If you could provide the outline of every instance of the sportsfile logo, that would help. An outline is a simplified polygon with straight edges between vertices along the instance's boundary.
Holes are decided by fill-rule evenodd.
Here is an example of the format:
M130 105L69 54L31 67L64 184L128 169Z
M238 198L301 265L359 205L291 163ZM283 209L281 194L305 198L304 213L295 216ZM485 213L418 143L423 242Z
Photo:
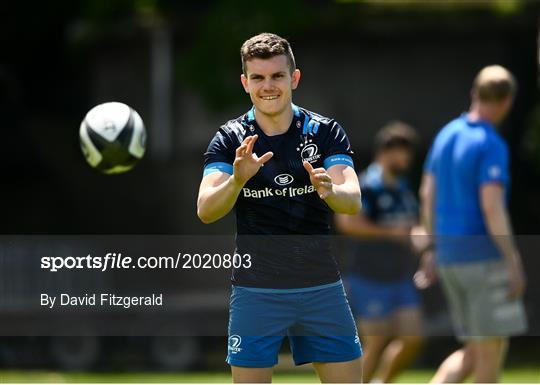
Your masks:
M228 345L230 353L234 354L238 353L242 351L242 348L240 348L241 341L241 337L238 335L233 335L229 337L229 343Z
M242 193L245 198L253 198L258 199L272 197L276 196L279 197L293 197L311 193L315 192L315 189L313 185L306 185L303 187L289 187L279 188L273 189L269 187L262 189L255 189L243 188Z

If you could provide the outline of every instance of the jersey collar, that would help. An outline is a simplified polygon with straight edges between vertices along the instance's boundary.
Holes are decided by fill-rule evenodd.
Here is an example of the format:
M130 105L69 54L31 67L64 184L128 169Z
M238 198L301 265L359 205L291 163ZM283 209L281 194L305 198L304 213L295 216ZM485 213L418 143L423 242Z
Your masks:
M301 111L299 107L291 102L293 113L293 120L289 129L287 132L289 132L294 128L301 129L302 127L304 131L306 131L309 120L307 115ZM251 106L253 107L247 112L246 116L246 120L247 124L253 126L258 127L255 117L255 106Z
M461 114L461 118L465 121L467 125L472 126L481 126L495 132L497 131L495 127L491 122L484 120L481 119L473 121L470 120L468 112L464 112Z
M402 176L398 176L395 185L387 185L384 180L383 175L383 168L379 163L375 161L369 165L366 172L366 176L368 183L372 184L380 188L384 188L398 190L405 189L408 185L407 179Z
M247 121L251 123L255 121L255 106L251 106L253 107L248 111L247 116ZM301 116L301 112L299 108L299 107L292 103L291 104L295 119L296 118L300 118Z

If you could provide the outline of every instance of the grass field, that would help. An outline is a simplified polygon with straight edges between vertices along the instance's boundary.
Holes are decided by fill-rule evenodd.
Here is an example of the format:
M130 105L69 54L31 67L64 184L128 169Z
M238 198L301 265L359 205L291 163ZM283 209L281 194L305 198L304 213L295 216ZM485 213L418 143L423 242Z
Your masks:
M108 373L64 372L44 371L0 370L0 383L118 383L209 383L231 383L230 372L198 372L176 373L142 372ZM508 369L503 373L502 382L511 383L540 383L540 368L527 367L518 369ZM317 377L313 373L299 372L277 372L274 376L274 383L319 383ZM397 380L401 383L426 383L431 377L434 371L428 370L409 370Z

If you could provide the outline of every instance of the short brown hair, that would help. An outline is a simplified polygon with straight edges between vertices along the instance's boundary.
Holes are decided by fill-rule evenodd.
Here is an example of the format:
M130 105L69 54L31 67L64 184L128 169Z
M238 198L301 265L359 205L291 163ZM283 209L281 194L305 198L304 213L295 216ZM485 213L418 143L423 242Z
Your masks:
M375 137L375 148L376 152L401 147L413 151L416 147L418 143L418 136L415 130L409 125L400 121L391 121L381 128L377 133Z
M247 75L246 62L254 58L267 59L271 58L275 56L284 55L286 56L291 74L296 68L295 59L289 42L285 39L275 34L269 33L262 33L252 37L244 42L240 50L243 74Z
M508 97L513 97L516 91L517 85L514 76L504 67L497 65L493 65L483 68L477 75L473 83L472 94L482 102L499 102Z

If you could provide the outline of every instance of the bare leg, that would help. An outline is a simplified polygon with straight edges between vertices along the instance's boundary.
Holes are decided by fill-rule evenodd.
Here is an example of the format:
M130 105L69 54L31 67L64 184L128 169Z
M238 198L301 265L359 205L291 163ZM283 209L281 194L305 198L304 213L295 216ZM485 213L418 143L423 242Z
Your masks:
M322 383L362 383L362 358L359 358L352 361L342 362L314 362L313 365Z
M232 375L233 379L233 383L272 383L272 378L273 368L252 368L235 366L231 366Z
M380 363L380 377L381 382L388 383L393 381L397 375L415 359L421 347L422 343L421 337L415 336L404 336L402 337L398 337L392 340L385 350Z
M422 345L421 328L421 313L420 308L404 308L395 312L392 318L393 328L397 335L385 349L380 362L380 378L382 382L390 382L406 367L411 364L416 357Z
M502 337L497 338L491 338L486 340L471 342L477 359L475 360L474 377L476 383L495 383L499 381L500 370L502 366L504 356L506 351L507 343L507 339Z
M471 346L468 343L465 347L452 353L439 367L435 375L430 382L433 383L456 383L463 382L472 372L474 368L474 362L475 358L473 350Z
M358 323L358 329L362 336L364 354L363 359L364 363L363 368L363 382L367 383L371 381L378 367L381 356L392 334L391 326L391 320L384 318L374 320L360 319Z

